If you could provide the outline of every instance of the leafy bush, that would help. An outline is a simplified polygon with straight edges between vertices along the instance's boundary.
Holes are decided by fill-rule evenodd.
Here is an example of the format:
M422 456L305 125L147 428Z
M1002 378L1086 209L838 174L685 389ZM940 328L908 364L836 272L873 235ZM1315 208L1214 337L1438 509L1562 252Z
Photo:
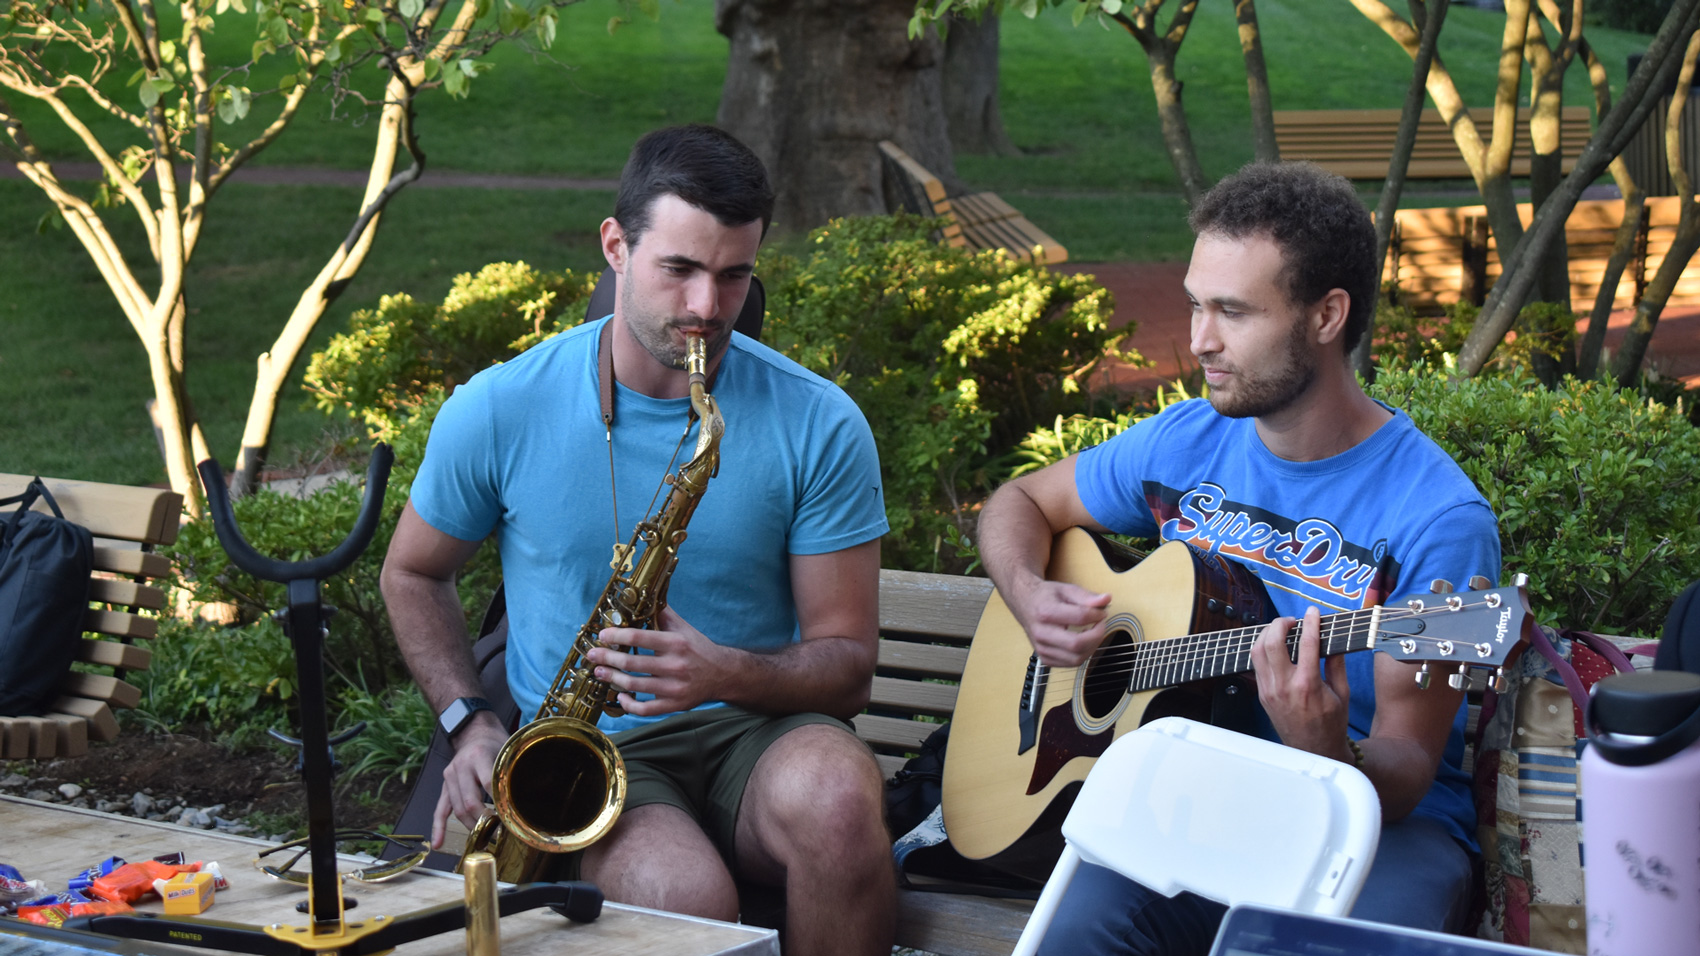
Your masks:
M231 565L208 518L186 525L175 543L162 552L173 560L175 585L192 605L231 607L235 620L225 623L174 621L163 628L152 667L136 675L143 687L142 709L148 720L172 728L202 723L222 733L273 725L298 726L290 712L296 672L293 650L270 613L287 605L284 585L257 579ZM346 702L384 694L408 681L379 588L381 565L423 454L430 423L445 394L440 388L424 392L413 404L417 413L397 418L388 437L396 456L376 533L370 546L348 569L321 583L321 601L338 612L330 619L324 653L333 728L354 719L340 716ZM337 481L305 499L266 489L232 502L239 528L259 553L288 561L326 554L346 537L360 508L364 481ZM474 621L488 602L500 575L493 545L479 550L457 581L463 603ZM364 475L364 457L345 459L350 472Z
M1614 633L1653 635L1675 595L1700 572L1700 435L1678 410L1602 383L1566 378L1557 389L1545 389L1528 378L1498 377L1453 380L1444 368L1422 367L1382 371L1370 393L1402 409L1458 461L1498 514L1505 572L1527 572L1536 617L1562 625L1591 627Z
M1010 451L1036 424L1090 407L1081 384L1125 332L1109 330L1110 294L1089 277L1056 273L998 252L973 253L932 242L930 220L903 216L837 220L812 234L799 252L767 254L759 266L768 290L767 343L843 387L865 413L879 445L890 533L883 548L889 566L936 570L950 561L941 551L971 520L965 513L989 491L988 466Z
M350 318L351 331L335 336L323 351L313 355L305 377L306 387L323 411L350 413L382 434L395 427L399 416L414 412L427 395L469 379L473 374L581 322L596 279L566 271L540 272L522 262L490 264L475 274L456 275L448 296L439 304L420 303L405 293L382 297L377 309L356 311Z

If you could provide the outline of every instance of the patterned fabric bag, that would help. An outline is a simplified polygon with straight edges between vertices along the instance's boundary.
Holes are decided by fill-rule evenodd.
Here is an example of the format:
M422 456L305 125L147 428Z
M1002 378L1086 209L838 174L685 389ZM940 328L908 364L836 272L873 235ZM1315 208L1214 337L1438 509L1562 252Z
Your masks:
M1587 953L1578 803L1578 739L1585 739L1583 720L1589 687L1607 675L1634 670L1629 658L1608 639L1588 632L1533 627L1529 649L1507 670L1508 688L1504 694L1485 691L1475 750L1474 789L1486 882L1478 937L1566 953Z

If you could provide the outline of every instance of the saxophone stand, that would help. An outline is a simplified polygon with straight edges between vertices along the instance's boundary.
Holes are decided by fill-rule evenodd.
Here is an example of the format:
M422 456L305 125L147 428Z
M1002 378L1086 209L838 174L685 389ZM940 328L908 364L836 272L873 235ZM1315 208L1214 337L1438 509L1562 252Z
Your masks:
M447 903L395 917L381 915L349 921L337 864L332 783L333 765L326 719L323 651L328 611L320 602L319 582L345 569L366 550L376 530L393 455L388 444L374 446L361 508L350 536L328 554L298 562L282 562L259 554L242 537L231 509L222 471L211 459L198 465L219 540L237 567L261 579L286 584L288 607L281 617L295 652L302 728L300 766L307 794L308 824L307 926L272 924L260 926L195 917L132 914L80 917L65 921L66 928L124 938L273 956L337 953L354 955L384 953L403 943L470 927L480 931L469 949L493 953L496 918L545 906L576 922L594 921L600 914L603 895L590 883L526 883L497 892L491 870L467 882L466 902Z

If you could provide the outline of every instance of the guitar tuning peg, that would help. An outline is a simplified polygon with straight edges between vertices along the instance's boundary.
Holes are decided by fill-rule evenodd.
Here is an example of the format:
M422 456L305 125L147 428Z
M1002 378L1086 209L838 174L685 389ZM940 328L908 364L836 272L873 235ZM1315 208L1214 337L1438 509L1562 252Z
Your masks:
M1430 686L1431 680L1431 676L1428 662L1421 663L1418 673L1415 676L1415 681L1418 687L1425 690Z
M1457 672L1448 675L1448 686L1454 690L1464 690L1468 683L1468 665L1460 665Z
M1469 588L1473 591L1482 591L1491 589L1493 585L1491 581L1486 577L1481 575L1474 575L1468 580Z
M1453 584L1449 580L1436 578L1432 581L1430 587L1431 593L1440 594L1452 593L1455 590Z
M1509 683L1504 673L1504 667L1502 666L1495 669L1495 675L1492 679L1492 687L1496 694L1504 694L1508 689Z
M1512 581L1513 585L1520 588L1526 587L1530 580L1527 574L1519 572L1514 575Z

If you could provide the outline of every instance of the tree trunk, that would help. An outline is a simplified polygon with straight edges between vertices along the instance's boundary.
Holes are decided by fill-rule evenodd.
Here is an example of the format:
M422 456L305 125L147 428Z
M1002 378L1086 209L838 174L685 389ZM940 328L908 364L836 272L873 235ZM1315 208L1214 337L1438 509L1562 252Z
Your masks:
M1253 133L1254 157L1259 162L1279 162L1279 151L1275 133L1271 97L1254 0L1236 0L1235 9L1238 31L1246 72Z
M1696 32L1689 39L1665 125L1667 161L1672 181L1681 204L1675 237L1655 277L1637 304L1635 316L1613 361L1612 374L1621 386L1630 387L1634 384L1665 303L1700 243L1700 206L1683 162L1680 127L1700 50L1700 32Z
M1019 151L1006 134L999 107L999 36L1000 18L988 9L977 19L953 15L946 35L942 75L944 106L951 146L955 152L1006 156L1019 155Z
M1645 197L1631 176L1620 154L1611 160L1609 171L1625 202L1623 219L1614 238L1614 242L1578 353L1577 375L1591 380L1597 373L1612 309L1623 272L1636 253L1640 231L1646 216ZM1595 99L1597 120L1602 120L1611 111L1611 97L1608 77L1604 67L1584 39L1578 46L1588 72Z
M716 28L731 41L728 64L717 123L749 146L765 163L776 190L775 226L784 231L801 232L841 216L885 213L880 141L890 139L944 181L948 190L957 185L944 111L941 78L942 44L931 28L916 40L907 40L907 24L914 11L913 0L716 0Z
M1660 91L1673 79L1694 26L1697 0L1675 0L1658 33L1653 37L1641 67L1627 82L1623 99L1600 122L1573 169L1547 201L1538 208L1525 240L1507 255L1502 254L1502 273L1458 356L1458 375L1466 377L1478 374L1514 322L1523 300L1532 289L1537 270L1526 263L1539 260L1554 239L1562 234L1565 221L1585 186L1605 171L1611 159L1619 154L1651 111Z
M1182 82L1175 76L1173 51L1163 44L1154 44L1147 49L1151 77L1159 113L1164 141L1189 205L1195 204L1210 185L1199 162L1182 101Z
M1413 74L1402 109L1401 120L1389 166L1388 175L1375 213L1377 276L1384 271L1392 231L1425 100L1426 86L1438 39L1451 0L1432 0L1421 25L1421 38L1413 62ZM1373 310L1368 325L1352 356L1353 367L1367 381L1373 381L1372 343L1375 322Z

